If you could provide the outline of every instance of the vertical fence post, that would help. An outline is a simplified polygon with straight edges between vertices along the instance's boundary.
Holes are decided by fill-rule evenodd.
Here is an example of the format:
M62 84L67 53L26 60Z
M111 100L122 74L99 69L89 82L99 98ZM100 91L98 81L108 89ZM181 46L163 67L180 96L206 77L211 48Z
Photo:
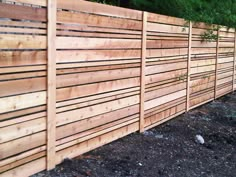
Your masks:
M140 115L139 130L140 132L144 132L144 111L145 93L145 76L146 58L146 43L147 33L146 35L147 27L147 12L143 12L143 16L142 20L143 24L142 31L142 41L141 62L141 78L140 83L141 87L140 90Z
M56 138L55 140L56 124L56 43L55 45L56 39L56 0L47 0L47 122L46 120L47 126L47 155L46 162L47 170L52 170L55 166L55 144Z
M192 39L192 23L193 22L189 21L189 27L188 42L188 54L187 69L187 86L186 97L187 95L186 102L186 112L188 112L190 108L190 85L191 69L191 55Z
M214 99L217 99L217 92L218 78L218 64L219 50L219 42L220 34L220 30L219 28L217 32L217 36L216 51L216 55L215 70L215 86L214 95Z
M233 68L233 86L232 90L234 93L235 87L234 88L235 83L235 76L236 72L235 74L236 66L235 67L236 63L236 30L235 28L234 39L235 39L234 42L234 55Z

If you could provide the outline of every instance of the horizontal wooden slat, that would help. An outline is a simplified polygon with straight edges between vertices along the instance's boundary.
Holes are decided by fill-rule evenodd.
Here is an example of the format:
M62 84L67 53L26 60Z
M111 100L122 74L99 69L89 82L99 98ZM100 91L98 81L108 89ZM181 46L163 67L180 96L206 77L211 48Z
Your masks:
M171 24L175 25L179 25L184 26L186 22L184 19L173 17L163 15L151 13L148 13L148 18L147 16L148 21L152 22L161 23Z
M147 31L154 31L161 32L170 33L174 33L187 34L188 32L188 28L181 27L177 26L162 24L152 23L147 23Z
M39 65L46 64L46 52L44 51L7 51L5 52L1 51L0 54L0 58L1 58L0 62L0 66L3 67L18 66L20 66L25 65L23 66L30 65Z
M115 18L102 16L94 15L83 13L75 13L62 11L58 11L57 14L57 21L58 23L73 24L88 25L92 26L103 27L105 26L111 28L122 29L137 30L141 30L142 28L142 24L141 22L127 19Z
M158 73L170 71L175 70L186 69L187 67L187 62L179 62L177 63L171 63L162 65L158 65L148 66L145 68L147 69L146 74L147 75Z
M26 35L22 35L4 34L0 34L0 48L3 49L46 49L46 37L44 36L38 36Z
M69 74L65 75L57 76L57 87L64 87L74 85L87 84L93 82L99 82L109 80L126 79L124 78L135 77L140 76L140 69L138 68L132 68L128 69L110 70L105 71L101 71L85 73L73 74Z
M35 92L37 93L32 93L15 96L9 97L0 98L0 113L3 113L17 110L27 108L36 106L46 104L46 93L44 92Z
M140 20L142 19L142 12L140 11L122 8L108 5L95 3L89 2L82 0L75 0L77 1L71 0L66 0L68 1L61 0L57 0L57 7L63 9L71 10L89 13L103 15L118 17L124 18L128 18Z
M108 112L119 109L129 106L134 105L139 103L139 97L138 95L136 96L128 97L126 98L105 103L89 107L87 107L80 109L57 114L57 126L59 126L68 123L84 119L90 117Z
M101 93L109 92L117 90L125 89L134 87L138 87L140 83L140 79L138 78L130 78L132 79L127 79L112 81L103 82L99 83L95 83L87 85L77 86L59 89L57 89L57 101L62 101L67 99L71 99L86 96L93 95Z
M183 91L176 92L162 97L158 98L145 102L144 106L145 108L145 110L147 110L160 105L168 102L172 100L177 99L181 97L186 96L186 90L181 90Z
M47 0L36 0L38 1L32 0L10 0L8 1L19 3L31 4L31 5L46 6L47 4Z
M46 89L46 78L44 77L41 77L37 78L32 78L26 79L14 80L2 82L0 82L0 90L2 90L0 93L0 97L9 96L13 95L26 93L31 92L41 91Z
M129 48L134 49L141 48L141 40L122 39L110 39L92 38L86 38L68 37L57 37L56 41L56 45L57 49L120 49Z
M14 5L2 3L0 3L0 10L1 8L0 14L0 18L8 18L20 20L25 20L40 21L45 22L46 20L46 9L40 8L27 7L27 6ZM9 10L10 9L12 10Z
M153 49L147 50L147 57L161 57L174 56L183 55L187 55L187 48L178 48L176 49Z
M141 58L141 54L140 50L80 50L82 51L74 50L67 50L65 51L57 51L57 62L60 63L76 62L95 61L113 60L118 59L128 59Z
M10 126L6 127L0 129L0 143L3 143L21 137L38 132L46 129L46 119L44 118L39 118L41 119L36 119L31 121L25 122Z

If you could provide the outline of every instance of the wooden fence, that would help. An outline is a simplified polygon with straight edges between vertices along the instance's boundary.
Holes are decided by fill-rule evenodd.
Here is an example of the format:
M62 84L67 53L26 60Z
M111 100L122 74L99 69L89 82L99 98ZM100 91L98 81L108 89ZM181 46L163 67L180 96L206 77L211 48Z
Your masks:
M11 0L0 4L0 172L2 177L22 177L31 175L45 169L51 169L66 158L72 158L134 132L138 131L142 132L200 105L233 91L235 78L235 31L224 27L214 31L219 37L216 42L202 42L202 34L208 29L213 27L200 23L196 24L177 18L83 1L79 0Z

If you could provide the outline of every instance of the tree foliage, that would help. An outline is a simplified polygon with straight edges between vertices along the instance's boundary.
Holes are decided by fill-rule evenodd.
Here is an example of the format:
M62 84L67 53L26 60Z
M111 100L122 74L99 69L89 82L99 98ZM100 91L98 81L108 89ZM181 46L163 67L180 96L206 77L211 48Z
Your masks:
M125 0L93 0L96 1L115 5L119 5L125 7L142 10L150 12L172 16L183 18L197 22L205 22L209 24L216 24L236 28L236 0L129 0L131 1Z

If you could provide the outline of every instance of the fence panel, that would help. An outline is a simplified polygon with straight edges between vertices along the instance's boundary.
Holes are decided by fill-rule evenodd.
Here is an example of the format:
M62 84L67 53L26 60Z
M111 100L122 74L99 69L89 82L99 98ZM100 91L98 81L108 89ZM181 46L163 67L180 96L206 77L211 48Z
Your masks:
M134 132L147 130L180 114L228 93L234 90L236 75L235 71L236 61L235 30L224 28L216 29L213 25L209 26L203 23L197 23L187 22L183 19L116 7L79 0L37 0L8 0L0 4L0 176L13 177L29 176L45 169L51 169L66 158L72 158L86 152ZM218 40L209 42L203 41L210 29Z
M0 173L6 172L4 176L26 176L45 169L46 165L45 157L46 155L46 76L47 54L47 42L46 9L43 7L34 7L31 5L27 5L8 3L0 3L0 74L0 149Z
M190 84L190 108L193 108L203 104L214 99L215 78L216 60L216 50L217 42L215 41L203 41L203 37L204 33L207 33L207 31L212 29L213 34L217 36L217 29L215 29L210 26L204 26L193 24L192 35L191 61Z
M144 103L145 114L145 124L146 130L158 124L164 120L171 118L181 113L185 112L186 108L186 88L187 84L186 79L187 74L188 42L188 35L189 31L188 27L183 19L174 18L155 14L148 13L147 36L147 53L145 73L146 73L145 104Z
M232 31L227 31L226 29L222 28L219 32L219 51L217 75L217 81L216 98L217 98L226 94L233 91L232 85L233 79L233 72L234 66L233 68L234 62L234 46L235 36L235 32L231 30Z
M57 38L56 42L57 52L57 114L56 119L57 123L56 136L57 163L61 162L64 158L71 158L136 131L139 129L140 78L142 26L142 13L138 11L126 10L114 6L112 11L109 6L91 3L86 3L81 5L81 1L74 1L58 1L57 22ZM93 4L93 8L88 6Z

